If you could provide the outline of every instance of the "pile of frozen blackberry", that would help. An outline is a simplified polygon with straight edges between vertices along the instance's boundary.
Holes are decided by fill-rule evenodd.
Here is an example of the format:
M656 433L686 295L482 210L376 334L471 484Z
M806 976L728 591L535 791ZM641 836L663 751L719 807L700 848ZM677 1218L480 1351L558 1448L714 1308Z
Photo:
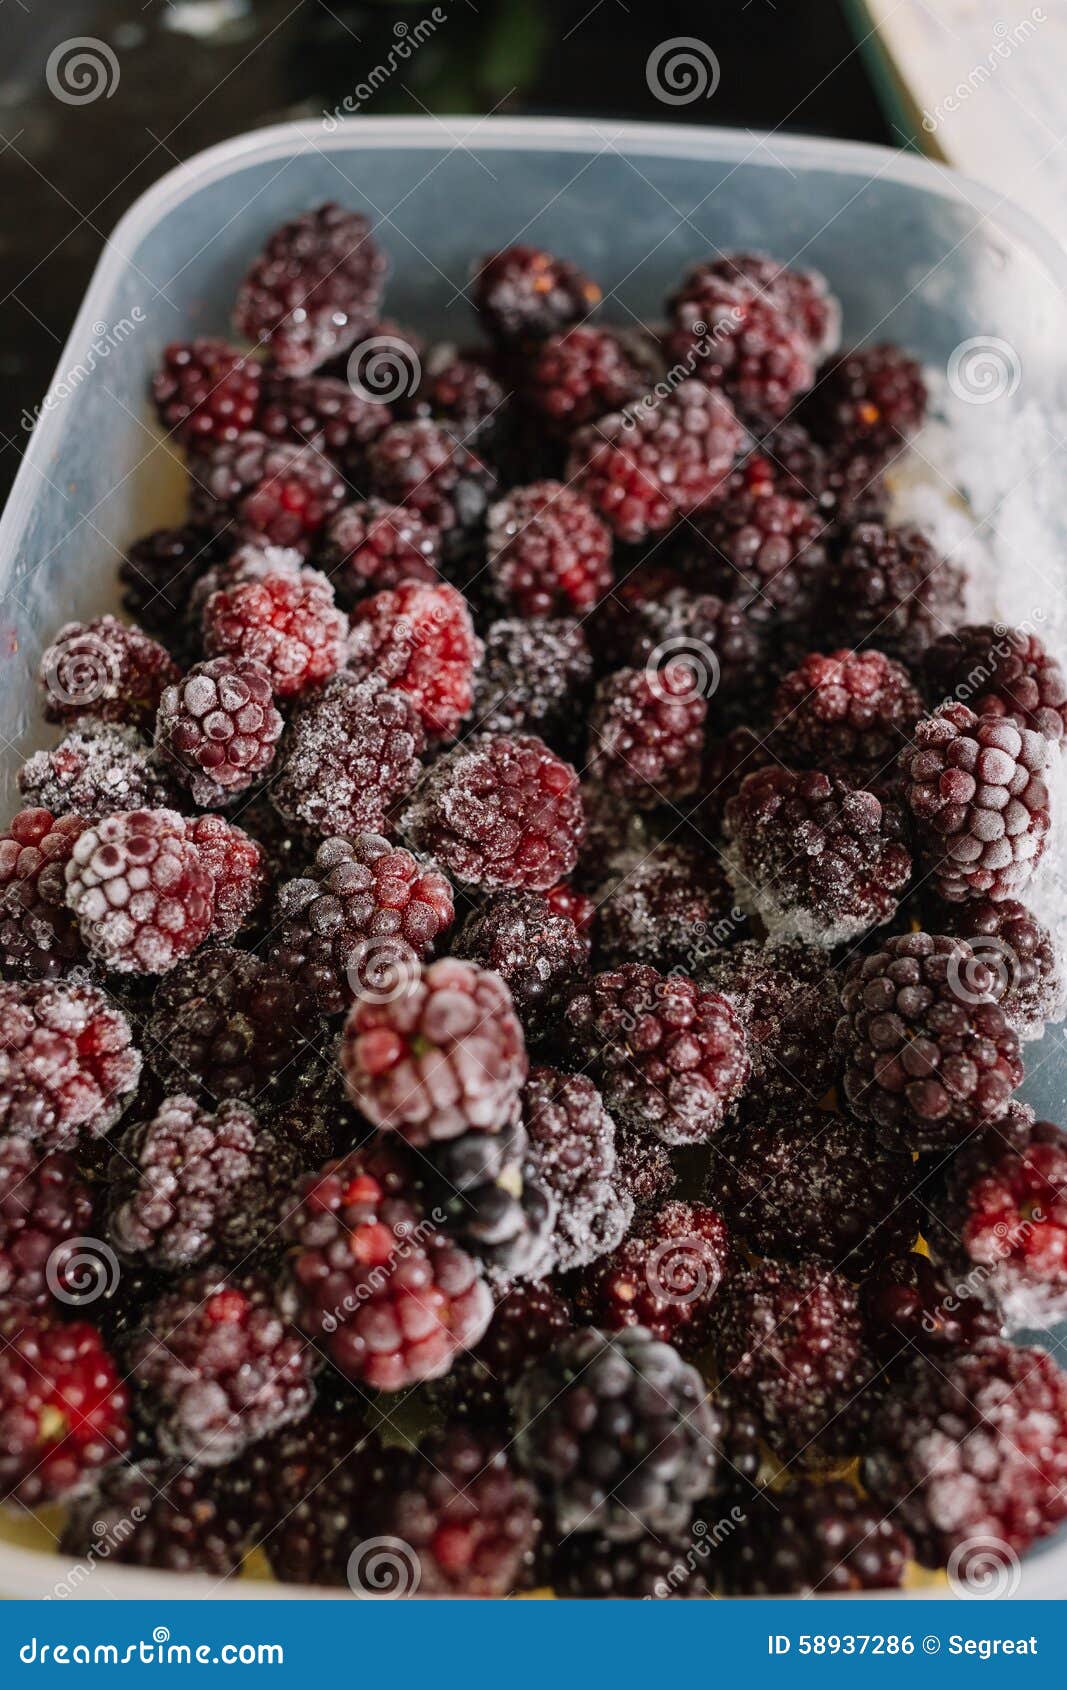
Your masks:
M0 839L0 1491L14 1510L64 1502L63 1554L227 1578L261 1551L277 1579L369 1593L667 1598L888 1588L994 1537L1015 1557L1067 1517L1067 1374L1009 1334L1067 1314L1067 1136L1020 1101L1024 1048L1064 1006L1060 958L1025 898L1049 838L1051 777L1067 731L1064 671L1030 630L963 623L964 579L927 533L890 521L887 474L925 417L923 372L893 344L840 348L840 309L822 277L749 253L703 259L678 280L657 331L605 321L598 284L567 259L521 244L474 263L472 344L432 345L383 315L387 263L364 216L327 204L276 230L239 289L234 344L200 338L166 348L151 390L160 425L189 468L186 521L133 542L119 570L129 622L108 614L59 628L40 662L44 713L61 737L21 769L22 807Z

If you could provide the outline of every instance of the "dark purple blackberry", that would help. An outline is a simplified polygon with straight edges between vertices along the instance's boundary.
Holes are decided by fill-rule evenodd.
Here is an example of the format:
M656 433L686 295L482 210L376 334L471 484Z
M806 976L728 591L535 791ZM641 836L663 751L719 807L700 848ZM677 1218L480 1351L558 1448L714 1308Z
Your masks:
M75 1503L64 1527L59 1547L62 1554L92 1564L99 1560L178 1573L200 1573L219 1580L236 1573L245 1552L245 1535L240 1524L213 1493L213 1486L195 1469L173 1472L166 1463L148 1463L112 1468L88 1497Z
M250 1545L262 1545L275 1577L285 1582L330 1585L343 1584L356 1533L355 1519L364 1513L369 1495L368 1485L380 1467L381 1444L368 1430L359 1405L353 1400L335 1408L318 1401L306 1417L247 1447L236 1460L213 1475L212 1492ZM333 1371L318 1380L338 1378Z
M519 244L482 257L475 267L471 288L473 302L491 336L502 341L542 339L565 330L586 316L601 299L601 288L572 263L528 244Z
M350 606L369 595L411 580L433 582L439 578L440 532L411 509L375 498L343 506L328 525L323 545L317 555L318 564L330 578L342 602Z
M870 791L823 773L794 771L774 764L747 776L736 794L726 802L724 822L729 845L725 860L739 904L759 916L772 940L795 938L824 945L851 940L891 917L911 878L911 855L900 840L895 815Z
M762 484L791 497L814 503L827 522L849 522L885 519L889 500L883 474L885 454L856 440L842 441L828 449L821 446L795 417L790 417L763 438L758 447L737 473L750 485Z
M1060 1020L1067 997L1067 985L1050 931L1019 901L1010 897L996 902L988 897L940 907L936 918L939 929L968 941L977 959L993 972L993 991L1010 1024L1024 1042L1039 1038L1048 1023Z
M313 1171L332 1157L342 1154L359 1138L366 1137L366 1125L348 1103L342 1074L328 1045L323 1054L313 1050L295 1064L295 1079L286 1074L284 1096L257 1100L256 1109L262 1123L276 1139L291 1147L297 1158L301 1173Z
M710 739L706 746L698 792L689 814L686 831L694 835L697 846L705 850L722 835L724 814L727 801L736 794L746 776L776 763L769 736L748 727L741 726L731 730L722 737Z
M628 613L617 619L612 645L622 667L661 669L672 660L689 665L703 692L716 697L715 711L726 703L751 704L754 688L760 683L759 670L765 655L759 625L745 611L710 592L698 592L681 585L668 588L661 596L643 599L626 608ZM606 602L605 609L617 605L614 593Z
M408 506L442 533L447 550L454 551L481 530L496 484L493 470L443 425L426 419L392 424L373 443L369 452L369 475L372 493L393 504Z
M620 1544L608 1538L584 1533L572 1535L559 1546L551 1560L551 1578L555 1593L561 1598L591 1600L702 1599L710 1595L706 1568L700 1558L702 1533L695 1526L691 1532L682 1531L667 1539L650 1532L630 1543Z
M274 363L288 376L304 376L346 349L374 327L387 267L365 216L329 202L304 213L275 230L244 279L236 303L234 319L238 331L257 346L266 346Z
M676 1351L638 1327L611 1335L592 1329L581 1329L521 1377L514 1391L518 1457L545 1493L558 1535L598 1533L615 1542L633 1542L649 1530L662 1537L684 1530L694 1505L710 1491L715 1469L714 1419L702 1378Z
M557 1022L566 994L586 972L589 955L589 941L581 936L569 917L555 913L544 898L533 892L501 892L490 897L469 916L453 942L452 953L498 973L510 989L515 1006L529 1042L545 1039Z
M451 426L466 444L489 443L507 423L509 393L495 372L492 361L479 351L463 350L445 342L431 348L422 361L420 382L415 393L404 405L405 413L412 416L437 418Z
M26 804L48 809L58 816L74 812L89 821L120 811L175 807L178 786L154 756L151 744L137 728L87 718L75 722L54 748L35 752L19 769L18 786Z
M922 671L927 693L934 705L952 698L964 700L978 715L991 714L1008 719L1018 727L1032 729L1055 743L1067 736L1067 680L1061 663L1047 651L1041 639L1028 631L999 624L975 625L971 624L937 638L923 654Z
M908 1536L894 1521L842 1479L824 1483L805 1481L755 1500L736 1534L729 1536L720 1555L727 1592L736 1595L832 1595L899 1588L904 1581L911 1550Z
M308 699L294 714L282 743L280 771L271 786L271 800L289 825L326 838L370 832L381 833L388 826L391 808L413 790L421 772L419 758L425 748L425 735L414 700L397 690L386 688L374 679L362 681L341 672Z
M562 1272L581 1267L619 1245L633 1217L634 1201L618 1182L615 1125L593 1083L582 1074L565 1074L551 1067L533 1068L521 1095L522 1117L529 1141L529 1156L537 1178L555 1200L554 1253L557 1269Z
M0 973L11 979L55 979L86 959L74 917L66 905L65 865L86 822L82 816L74 814L55 817L47 808L33 807L18 811L0 837Z
M156 744L188 784L194 802L204 807L221 808L265 774L273 762L283 726L282 718L275 706L269 673L261 664L246 658L219 657L194 665L178 684L166 689L161 700L156 730Z
M757 624L777 620L803 624L811 618L826 572L826 519L807 502L761 488L757 492L734 490L706 515L696 519L693 530L684 537L690 573L701 585L742 610Z
M661 844L635 862L626 859L608 865L608 879L598 893L595 926L597 955L607 967L617 966L627 961L650 964L664 971L679 966L693 972L721 942L729 943L745 928L744 916L734 908L734 897L727 878L714 857L681 844Z
M713 955L706 981L732 1003L745 1029L753 1072L745 1095L754 1098L757 1108L771 1099L795 1100L800 1093L813 1106L835 1080L838 1066L832 1042L839 1013L839 984L828 952L821 946L795 942L772 946L753 940L744 940Z
M188 342L176 342L165 347L162 362L151 380L152 396L160 422L182 444L233 440L238 434L255 426L260 403L262 368L258 362L220 340L201 338Z
M652 358L619 331L582 323L542 341L520 364L519 383L522 401L549 431L564 438L576 429L637 400L650 387L655 375Z
M313 1399L311 1380L317 1357L280 1313L275 1289L268 1278L257 1273L229 1279L207 1269L175 1281L148 1310L142 1326L131 1334L126 1347L130 1376L165 1454L207 1468L226 1464L250 1444L308 1413Z
M130 545L119 567L119 578L123 588L123 606L137 621L169 647L183 652L186 643L181 625L189 593L208 566L217 561L217 546L212 537L192 525L175 528L154 530Z
M616 1137L618 1182L623 1192L632 1197L638 1210L645 1210L672 1195L678 1177L669 1150L659 1139L637 1127L628 1127L623 1123L617 1127Z
M1024 1074L1017 1037L993 994L994 976L965 940L916 932L889 938L872 954L852 959L844 976L836 1043L844 1062L844 1090L850 1106L861 1119L872 1122L890 1148L913 1151L944 1151L980 1127L1000 1120Z
M814 381L816 351L806 327L794 315L795 296L771 278L769 265L752 266L744 254L740 264L730 255L692 266L668 302L671 322L664 344L667 361L691 370L712 388L724 388L745 420L752 425L768 425L780 420Z
M566 1301L547 1283L519 1282L508 1288L497 1305L484 1337L473 1349L460 1355L438 1390L450 1421L458 1418L505 1427L509 1420L509 1391L525 1370L552 1352L573 1329L573 1315Z
M574 872L575 883L585 891L595 890L602 884L606 862L627 859L638 860L652 848L655 840L650 819L631 805L626 799L596 782L586 780L581 787L585 830Z
M70 621L59 629L41 657L38 673L46 721L71 724L83 717L152 731L159 699L165 687L178 679L178 669L164 647L135 627L124 624L112 615L103 615L86 622Z
M347 380L320 375L293 379L275 376L266 380L262 404L256 427L272 439L310 446L330 459L353 486L365 479L367 447L393 420L388 406L357 391Z
M814 389L801 408L802 419L818 440L831 449L844 444L858 444L888 455L917 431L924 418L928 394L919 364L895 345L884 343L848 351L820 370Z
M659 670L620 669L598 684L591 716L587 771L590 777L641 810L689 796L698 786L708 702L699 677L685 660L672 660Z
M25 1138L0 1139L0 1297L40 1308L47 1307L54 1292L65 1300L69 1286L78 1283L84 1236L92 1230L93 1199L91 1190L79 1176L76 1160L63 1152L40 1153Z
M585 1270L576 1294L576 1308L592 1323L610 1332L640 1326L662 1341L673 1344L685 1355L697 1354L713 1336L717 1317L717 1292L733 1266L733 1251L727 1226L717 1211L701 1204L673 1201L643 1215L632 1233L610 1254L602 1257Z
M592 661L580 622L564 617L548 620L503 619L490 623L485 633L483 659L476 675L471 720L478 731L496 734L535 734L567 751L579 737L575 715L580 714L592 687Z
M861 773L879 774L908 742L922 712L922 702L904 667L872 648L858 653L840 649L828 655L811 653L780 682L774 704L774 744L780 755L793 764L825 769L832 765L846 765Z
M558 1206L555 1196L532 1157L504 1167L499 1175L456 1192L448 1183L429 1180L426 1191L434 1213L443 1216L443 1226L481 1263L496 1294L507 1290L515 1280L541 1281L556 1268L556 1226ZM476 1141L485 1135L474 1133Z
M490 508L487 526L488 591L499 608L528 618L587 613L613 585L611 533L584 497L557 481L541 481L514 489Z
M638 657L631 654L639 649L643 613L671 593L686 586L686 578L674 564L662 562L657 552L625 573L585 621L585 630L599 670L608 672L621 666L642 667L645 653Z
M871 644L907 664L916 664L925 646L961 618L963 577L958 564L939 555L926 535L916 527L891 527L878 522L861 521L846 532L827 569L823 605L825 625L838 642L855 647Z
M958 1349L1001 1334L1002 1321L988 1300L983 1300L974 1286L956 1282L925 1255L910 1251L880 1263L861 1285L861 1307L869 1340L881 1361L890 1366L907 1365L916 1353L930 1357L939 1366Z

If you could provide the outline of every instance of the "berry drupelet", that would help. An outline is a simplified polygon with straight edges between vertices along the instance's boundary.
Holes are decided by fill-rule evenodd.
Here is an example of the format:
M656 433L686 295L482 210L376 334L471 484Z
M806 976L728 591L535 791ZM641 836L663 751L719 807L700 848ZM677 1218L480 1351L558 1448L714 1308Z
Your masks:
M84 961L85 955L74 919L65 902L65 866L76 840L86 825L82 816L75 814L56 817L47 808L33 807L20 810L0 837L0 974L13 979L51 980Z
M977 715L996 715L1057 743L1067 735L1067 677L1060 662L1050 654L1039 637L1023 629L997 624L978 625L970 624L937 638L922 655L922 675L928 695L935 704L952 698L965 700Z
M64 1526L59 1547L62 1554L91 1565L103 1557L117 1564L159 1569L171 1573L200 1573L216 1579L229 1577L239 1569L246 1544L242 1523L218 1499L210 1482L194 1469L174 1471L165 1463L147 1462L142 1465L127 1464L107 1471L91 1494L75 1502Z
M194 802L203 807L223 807L265 774L273 763L283 726L282 717L275 706L270 673L262 663L243 655L217 657L193 666L179 683L167 688L161 698L156 727L156 744L187 783Z
M504 1294L518 1280L540 1281L556 1268L555 1237L557 1202L532 1159L526 1159L506 1165L496 1177L471 1185L458 1194L445 1180L427 1182L427 1193L449 1234L482 1263L494 1295ZM484 1141L484 1133L467 1134L476 1141Z
M635 862L610 863L608 883L599 890L595 924L597 958L612 968L628 961L650 964L665 971L678 966L694 970L697 959L716 948L715 932L719 925L726 941L736 938L744 919L733 914L733 892L715 857L684 845L662 844Z
M633 1217L634 1200L621 1186L617 1171L616 1129L597 1089L584 1074L566 1074L547 1066L532 1069L522 1093L522 1117L529 1141L529 1155L537 1176L556 1203L553 1244L556 1267L562 1273L581 1267L619 1246Z
M75 1495L89 1485L97 1472L123 1457L130 1445L129 1393L97 1329L86 1321L61 1322L12 1302L0 1315L0 1345L4 1356L0 1374L0 1499L26 1508Z
M591 717L587 773L607 789L642 810L692 794L698 786L708 702L698 676L686 661L672 660L659 670L622 668L598 683Z
M479 351L460 350L448 343L440 343L430 349L422 364L421 377L415 394L405 405L406 414L421 417L433 417L448 423L466 443L492 442L506 423L509 415L509 393L495 372L495 361Z
M481 642L477 639L466 600L454 587L443 581L435 583L406 582L360 601L353 611L347 655L347 670L359 679L375 677L412 699L429 741L453 741L472 706L474 673L481 656Z
M62 1152L39 1153L27 1139L14 1137L0 1140L0 1299L46 1308L54 1291L65 1297L71 1279L77 1280L82 1239L92 1229L93 1194L79 1175L75 1159Z
M329 523L316 561L331 580L343 604L352 605L367 596L412 581L432 583L439 579L440 531L409 508L373 498L344 506Z
M839 1013L839 986L826 948L794 942L771 946L755 940L744 940L713 954L705 982L730 1001L744 1026L752 1071L746 1094L759 1107L778 1099L794 1106L799 1098L813 1106L836 1078L837 1066L832 1040Z
M1067 983L1049 930L1019 900L1008 898L997 901L987 898L970 898L965 903L942 906L937 919L942 931L967 940L978 959L993 972L992 991L1012 1027L1024 1042L1040 1038L1047 1024L1060 1019L1067 996Z
M824 1596L898 1588L903 1584L911 1551L908 1536L894 1521L842 1479L824 1483L804 1481L756 1500L737 1533L728 1538L722 1555L725 1585L730 1594L760 1596L785 1595Z
M256 425L260 403L262 368L258 362L224 342L203 338L188 342L174 342L165 348L161 365L152 378L152 395L160 423L183 444L207 441L229 441Z
M203 642L208 655L262 666L276 697L290 700L319 686L346 662L347 619L334 600L333 587L320 570L278 570L253 578L240 579L212 594L203 608Z
M590 947L568 916L554 912L543 896L528 892L505 892L490 896L465 922L453 945L453 953L500 975L509 989L527 1038L532 1042L546 1038L558 1021L564 998L586 971Z
M601 299L601 288L572 263L528 244L518 244L482 257L474 268L471 298L483 322L494 339L504 342L543 339L560 332L586 316Z
M73 812L89 821L121 811L182 807L179 786L153 753L153 747L139 729L88 717L76 720L55 747L34 753L18 771L18 786L26 802L64 816Z
M164 647L134 627L123 624L112 615L104 615L86 622L64 623L41 657L38 676L44 697L44 716L49 722L71 722L84 717L133 726L151 734L162 690L180 677L176 666Z
M846 531L827 568L821 618L841 642L855 647L871 644L909 665L917 664L926 645L962 618L963 574L956 562L939 556L929 538L916 527L889 527L879 522L863 521Z
M341 672L295 711L281 746L281 769L271 785L271 801L284 819L296 829L327 837L388 830L393 807L413 790L421 773L420 757L425 749L425 735L416 705L407 694L385 686L375 677L360 681L353 675Z
M518 617L492 621L485 630L483 662L476 674L472 719L478 731L493 734L533 734L544 738L553 748L567 750L580 736L580 722L592 685L592 660L581 623L568 617L528 620Z
M614 577L611 561L612 543L610 531L581 494L555 481L542 481L513 490L489 509L487 528L487 560L490 591L497 606L525 618L548 617L558 614L584 615L610 590Z
M640 1326L688 1356L699 1351L713 1335L717 1314L716 1295L734 1262L727 1224L712 1207L675 1200L644 1216L632 1234L611 1254L602 1257L584 1272L575 1305L590 1322L608 1331Z
M112 814L89 826L78 836L66 866L67 900L89 952L105 967L122 973L163 974L198 947L211 930L214 917L215 880L189 835L185 818L167 808Z
M668 1146L651 1134L623 1124L617 1127L616 1136L617 1160L617 1181L623 1192L633 1198L636 1211L641 1212L671 1196L677 1183L677 1174Z
M906 746L923 711L920 697L904 667L875 649L858 652L839 650L829 654L811 653L781 681L774 702L774 745L792 765L822 768L840 765L876 776Z
M41 981L23 984L0 983L0 1022L5 1030L0 1051L0 1134L32 1139L47 1149L72 1149L80 1137L99 1138L110 1130L137 1088L142 1060L133 1044L130 1023L100 990L87 983Z

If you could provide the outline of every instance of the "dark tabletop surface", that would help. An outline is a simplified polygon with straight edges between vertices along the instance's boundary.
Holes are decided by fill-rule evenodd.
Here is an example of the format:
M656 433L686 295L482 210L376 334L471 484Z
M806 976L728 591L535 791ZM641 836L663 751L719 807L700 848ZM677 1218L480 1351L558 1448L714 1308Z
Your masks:
M404 5L350 0L0 0L0 478L5 492L27 440L18 418L44 394L103 241L133 199L181 159L250 127L333 109L388 52L400 23L414 29L431 0ZM373 98L372 113L524 113L705 122L807 132L886 142L894 138L877 104L866 64L836 0L453 0L441 0L448 21ZM720 78L713 99L668 108L654 98L645 79L647 56L660 42L685 35L707 42L719 62ZM79 105L66 104L49 91L49 55L76 36L90 36L110 46L119 70L110 95Z

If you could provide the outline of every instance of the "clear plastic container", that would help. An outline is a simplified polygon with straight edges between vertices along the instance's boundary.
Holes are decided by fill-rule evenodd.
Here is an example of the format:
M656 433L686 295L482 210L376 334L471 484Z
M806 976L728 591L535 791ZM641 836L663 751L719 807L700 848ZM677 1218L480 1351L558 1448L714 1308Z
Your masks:
M236 284L268 231L302 207L332 198L368 212L393 263L389 315L461 340L470 334L470 308L463 295L473 255L521 238L546 244L589 267L606 289L606 314L623 321L656 319L665 292L684 265L714 248L760 248L825 271L843 302L847 337L891 337L940 370L972 339L1009 350L1021 375L1015 389L984 405L946 393L946 411L962 440L982 439L962 477L1001 564L1002 612L1017 617L1040 605L1052 624L1065 621L1061 446L1067 397L1067 255L1040 227L989 191L917 156L864 145L676 125L602 124L550 120L360 118L335 126L290 124L264 129L212 148L170 173L133 205L107 244L64 352L0 525L0 621L3 814L15 806L18 762L44 739L33 676L42 650L61 621L115 607L115 564L126 541L181 514L182 468L149 420L145 384L167 340L226 332ZM46 1548L55 1540L36 1525L0 1522L0 1592L25 1596L305 1595L309 1592L244 1580L223 1586L99 1563L88 1578ZM1029 1048L1027 1095L1043 1115L1065 1119L1067 1064L1060 1035ZM1067 1586L1067 1542L1060 1539L1025 1557L1019 1595L1060 1597Z

